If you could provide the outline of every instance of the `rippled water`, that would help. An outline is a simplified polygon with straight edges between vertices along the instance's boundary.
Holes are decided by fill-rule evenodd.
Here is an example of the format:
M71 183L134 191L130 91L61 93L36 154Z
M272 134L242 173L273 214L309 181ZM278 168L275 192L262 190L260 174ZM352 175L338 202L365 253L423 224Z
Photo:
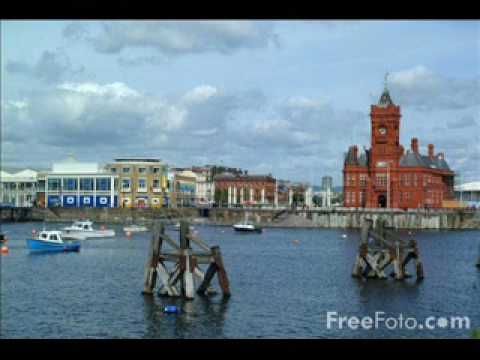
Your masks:
M9 238L10 254L1 256L1 337L8 338L337 338L470 337L472 330L445 329L427 330L389 330L385 327L369 330L327 329L326 311L336 311L341 316L374 316L376 311L383 311L385 317L414 316L420 321L430 316L470 316L471 328L480 328L480 272L474 267L478 252L480 231L420 232L413 234L419 241L426 277L423 282L417 284L414 278L400 283L392 279L361 281L350 277L358 245L359 233L355 231L316 229L266 229L263 234L237 234L227 227L196 226L199 235L211 245L220 245L230 280L232 297L224 302L220 294L210 298L197 297L192 302L155 296L147 297L142 296L144 269L150 238L149 234L136 235L130 240L123 236L120 226L113 226L119 235L114 239L99 239L83 241L80 253L30 254L26 247L25 239L32 230L41 228L39 223L2 224ZM164 305L179 305L183 311L180 315L163 314ZM64 224L48 224L51 229Z

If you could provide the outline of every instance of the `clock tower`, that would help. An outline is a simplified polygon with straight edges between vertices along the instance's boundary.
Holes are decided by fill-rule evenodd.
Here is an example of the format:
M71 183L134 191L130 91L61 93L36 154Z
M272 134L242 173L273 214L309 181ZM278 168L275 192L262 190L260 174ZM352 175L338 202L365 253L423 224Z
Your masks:
M374 168L384 168L388 167L391 169L399 167L399 161L403 151L399 143L400 133L400 107L394 104L390 96L385 79L385 86L383 92L377 105L371 105L371 161L370 166Z

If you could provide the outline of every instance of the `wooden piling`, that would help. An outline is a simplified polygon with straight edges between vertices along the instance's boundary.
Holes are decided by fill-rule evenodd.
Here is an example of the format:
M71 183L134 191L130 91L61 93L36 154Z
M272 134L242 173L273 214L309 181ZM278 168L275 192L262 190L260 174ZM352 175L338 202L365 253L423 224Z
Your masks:
M179 244L167 235L163 226L155 227L150 246L146 269L144 289L144 294L152 294L156 283L156 276L163 285L159 290L159 295L170 296L182 296L188 300L194 299L196 283L195 279L199 284L196 294L211 294L216 293L211 286L211 281L217 273L219 285L225 297L231 296L229 281L219 246L210 247L197 236L190 233L190 225L185 221L180 222ZM208 269L204 275L199 264L208 264ZM172 249L168 251L162 250L162 243L169 244ZM171 271L167 265L170 261L175 264ZM199 247L201 251L192 249L191 244Z
M160 226L155 225L153 231L149 251L149 255L145 267L145 272L144 287L143 294L149 295L153 294L153 290L156 284L158 258L160 250L161 238L161 230L165 230Z
M374 229L371 220L367 219L362 225L360 236L360 244L358 254L355 261L354 268L351 276L365 278L373 278L386 279L385 270L391 265L393 269L392 275L398 280L402 280L410 276L406 270L406 265L413 259L415 260L417 279L421 279L424 277L423 268L416 241L411 239L408 243L402 239L389 228L384 220L380 218L376 222ZM373 238L373 242L368 241Z
M227 274L225 269L224 266L223 260L220 249L217 245L211 248L211 249L214 260L217 267L218 278L219 284L224 296L228 297L231 295L229 286L229 282Z

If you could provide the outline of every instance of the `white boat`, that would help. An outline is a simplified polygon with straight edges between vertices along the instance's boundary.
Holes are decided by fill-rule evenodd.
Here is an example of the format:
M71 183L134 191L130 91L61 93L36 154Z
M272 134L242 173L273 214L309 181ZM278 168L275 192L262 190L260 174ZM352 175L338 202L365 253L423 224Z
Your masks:
M245 223L243 224L235 224L234 223L233 228L235 231L244 232L262 232L262 228L259 227L252 224L249 224Z
M127 225L129 226L125 226L123 229L124 232L129 232L133 233L138 232L145 232L149 231L147 227L146 226L138 225Z
M62 234L64 238L86 239L91 238L98 238L115 237L115 231L110 229L93 229L93 222L89 220L79 220L81 221L76 221L70 226L64 228Z
M258 232L258 233L262 232L262 228L253 224L248 221L248 213L245 214L245 219L243 223L235 224L234 223L233 228L235 231L242 232Z

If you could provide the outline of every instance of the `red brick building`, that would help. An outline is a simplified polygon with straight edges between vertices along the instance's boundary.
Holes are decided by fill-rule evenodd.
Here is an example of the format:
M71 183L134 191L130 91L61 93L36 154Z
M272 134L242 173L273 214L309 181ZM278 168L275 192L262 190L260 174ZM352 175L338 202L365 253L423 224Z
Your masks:
M444 201L453 200L454 172L449 168L443 153L435 154L433 143L428 145L428 155L419 154L419 143L417 138L412 138L410 150L405 151L403 147L399 142L400 134L400 107L394 104L386 86L378 104L371 106L371 147L360 154L357 146L351 146L346 154L343 173L344 177L344 207L358 207L377 208L381 207L396 208L441 208Z
M252 204L256 204L273 205L276 200L276 181L271 175L253 175L224 173L214 177L215 189L215 202L221 206L234 206Z

